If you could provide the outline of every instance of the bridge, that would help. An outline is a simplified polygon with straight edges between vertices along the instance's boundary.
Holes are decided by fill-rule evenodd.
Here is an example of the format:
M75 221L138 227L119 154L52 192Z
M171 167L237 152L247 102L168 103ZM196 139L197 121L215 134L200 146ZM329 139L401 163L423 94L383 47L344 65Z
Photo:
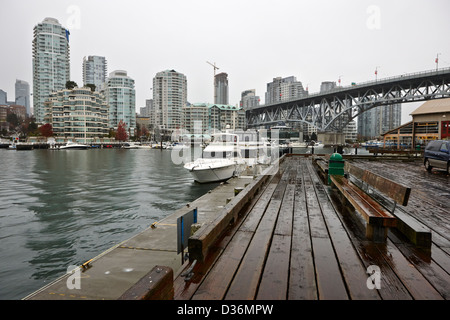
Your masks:
M317 128L320 132L339 132L353 119L364 112L378 106L423 101L431 99L450 98L450 67L437 70L406 74L352 85L344 87L338 87L329 91L312 94L305 97L255 107L246 111L246 116L249 128L267 127L282 122L288 123L297 122L305 123Z

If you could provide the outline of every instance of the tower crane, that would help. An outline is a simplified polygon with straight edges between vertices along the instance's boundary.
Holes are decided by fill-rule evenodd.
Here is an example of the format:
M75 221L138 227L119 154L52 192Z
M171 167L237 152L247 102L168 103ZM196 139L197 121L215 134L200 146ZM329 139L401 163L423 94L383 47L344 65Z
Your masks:
M217 67L215 61L214 64L211 63L207 61L207 63L211 65L212 67L213 65L214 71L214 77L216 74L216 68L218 71L219 67Z

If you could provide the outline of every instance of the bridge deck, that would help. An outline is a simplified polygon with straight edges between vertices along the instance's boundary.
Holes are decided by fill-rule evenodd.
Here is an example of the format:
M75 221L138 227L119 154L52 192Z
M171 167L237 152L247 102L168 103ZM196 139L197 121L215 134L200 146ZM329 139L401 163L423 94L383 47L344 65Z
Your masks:
M418 299L437 300L450 298L450 217L448 213L448 201L443 207L439 205L439 194L429 195L429 183L415 183L407 209L433 231L433 244L431 250L418 249L394 230L389 232L387 243L377 244L366 240L361 224L339 206L329 188L320 181L309 159L294 156L286 159L280 167L280 173L273 178L241 221L221 239L207 261L194 267L194 276L188 283L181 277L175 278L175 299L276 299L280 300L295 299ZM422 170L417 166L411 170L411 164L400 164L403 175L398 177L399 166L378 162L370 165L376 170L391 175L393 180L409 184L416 179L423 181ZM368 289L368 266L377 266L381 272L379 290ZM434 183L434 190L441 194L446 193L448 200L448 179L438 173L433 178L443 178ZM408 171L421 173L408 175ZM433 212L423 213L431 208Z

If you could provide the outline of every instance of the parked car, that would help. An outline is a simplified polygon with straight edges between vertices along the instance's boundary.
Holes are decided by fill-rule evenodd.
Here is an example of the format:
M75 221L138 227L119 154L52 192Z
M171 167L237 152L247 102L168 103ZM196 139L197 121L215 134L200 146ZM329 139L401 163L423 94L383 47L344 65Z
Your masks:
M424 165L427 170L430 171L434 168L445 169L450 175L450 141L446 140L435 140L429 142L425 149L424 156Z

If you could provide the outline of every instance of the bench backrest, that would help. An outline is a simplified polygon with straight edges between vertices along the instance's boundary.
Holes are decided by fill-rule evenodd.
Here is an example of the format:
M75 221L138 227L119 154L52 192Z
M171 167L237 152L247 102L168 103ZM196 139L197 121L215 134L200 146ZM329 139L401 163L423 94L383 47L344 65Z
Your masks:
M383 177L376 174L368 170L363 169L352 164L346 161L345 166L345 171L376 189L392 199L397 203L406 206L408 202L411 190L411 188L405 186Z

